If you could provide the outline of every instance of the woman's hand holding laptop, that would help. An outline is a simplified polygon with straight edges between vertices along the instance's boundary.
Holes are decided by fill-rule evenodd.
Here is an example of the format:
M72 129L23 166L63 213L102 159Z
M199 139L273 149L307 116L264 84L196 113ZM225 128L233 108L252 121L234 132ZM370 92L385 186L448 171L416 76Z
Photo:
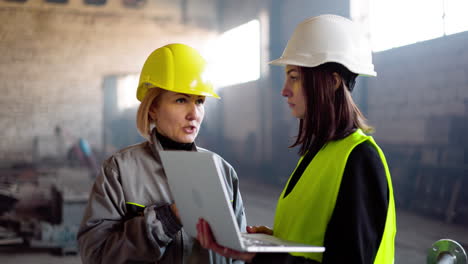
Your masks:
M247 232L250 233L261 233L269 235L273 235L273 230L266 226L247 226Z
M201 218L197 224L197 232L198 230L197 238L200 243L202 247L212 250L217 253L223 256L230 258L242 260L248 263L252 260L256 253L251 253L241 252L228 248L222 246L216 243L210 228L209 224L205 220ZM262 233L272 235L274 231L265 226L247 226L247 233Z

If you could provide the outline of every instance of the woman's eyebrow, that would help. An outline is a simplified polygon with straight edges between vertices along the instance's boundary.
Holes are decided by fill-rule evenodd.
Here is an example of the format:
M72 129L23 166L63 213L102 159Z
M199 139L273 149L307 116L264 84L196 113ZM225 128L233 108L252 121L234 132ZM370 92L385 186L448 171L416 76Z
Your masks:
M291 72L296 71L297 73L297 70L295 69L291 69L289 70L288 70L286 74L290 74Z
M186 96L184 97L190 98L190 96L186 94L182 93L178 93L175 95L179 96L178 95Z

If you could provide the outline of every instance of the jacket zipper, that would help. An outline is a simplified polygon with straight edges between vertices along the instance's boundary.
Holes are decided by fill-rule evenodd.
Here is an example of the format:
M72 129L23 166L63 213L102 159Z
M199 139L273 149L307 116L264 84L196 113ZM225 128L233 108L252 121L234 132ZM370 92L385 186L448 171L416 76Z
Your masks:
M181 262L179 263L183 264L184 262L184 250L185 252L184 247L183 234L182 230L179 230L180 238L180 243L182 252L181 253Z

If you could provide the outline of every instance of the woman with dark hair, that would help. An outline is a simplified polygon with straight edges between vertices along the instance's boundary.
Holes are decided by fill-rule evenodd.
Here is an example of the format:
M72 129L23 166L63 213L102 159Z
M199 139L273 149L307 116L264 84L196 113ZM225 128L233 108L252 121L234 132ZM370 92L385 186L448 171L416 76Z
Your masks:
M291 110L291 114L299 120L299 128L296 141L291 147L299 146L300 159L278 200L273 229L263 226L246 228L249 233L265 233L287 240L325 247L325 253L301 253L277 254L265 253L261 254L237 252L217 244L212 235L208 223L202 219L198 224L199 234L198 238L202 246L212 249L221 254L254 263L394 263L394 241L396 232L395 207L391 179L384 154L372 137L367 135L372 129L352 99L351 95L357 75L376 76L372 62L371 51L362 35L351 20L335 15L323 15L305 20L297 26L282 56L270 63L285 66L285 82L282 92Z

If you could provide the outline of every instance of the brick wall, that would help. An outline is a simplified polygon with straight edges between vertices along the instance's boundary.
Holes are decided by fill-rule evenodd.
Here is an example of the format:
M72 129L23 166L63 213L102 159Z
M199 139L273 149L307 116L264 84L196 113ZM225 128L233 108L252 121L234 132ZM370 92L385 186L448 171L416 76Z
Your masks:
M449 144L450 128L450 118L460 116L466 116L465 102L468 97L468 50L465 45L468 41L468 33L465 32L373 54L378 77L368 79L368 117L373 125L377 128L376 136L381 142L390 143L435 144Z
M375 137L385 153L391 171L397 208L409 209L413 212L418 212L451 222L466 223L468 195L456 191L466 189L466 181L461 180L466 174L466 167L468 163L468 140L466 136L468 127L468 48L468 31L457 34L443 37L381 52L374 54L374 61L378 74L377 78L370 78L363 84L367 91L367 110L370 121L376 128Z
M1 1L0 6L0 91L0 158L1 162L32 160L33 138L37 136L45 138L53 135L55 126L59 125L67 129L72 136L86 138L93 147L100 148L102 133L102 81L104 76L114 74L138 73L148 54L157 47L172 42L183 42L198 48L202 46L207 38L212 37L213 32L196 28L187 24L181 26L178 6L165 5L166 11L160 6L153 12L146 10L125 10L111 1L107 7L95 7L83 6L82 1L72 0L67 5L51 4L32 0L24 4Z

